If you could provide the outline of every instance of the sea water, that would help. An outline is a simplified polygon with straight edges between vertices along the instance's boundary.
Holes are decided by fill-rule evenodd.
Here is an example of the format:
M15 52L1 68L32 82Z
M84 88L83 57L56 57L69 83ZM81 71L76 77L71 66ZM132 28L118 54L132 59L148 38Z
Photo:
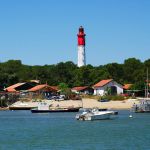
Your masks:
M129 118L130 112L128 111L119 111L118 117L114 119L107 120L91 121L77 121L75 118L76 113L57 113L37 114L33 114L29 111L0 111L0 150L150 150L150 114L132 114L133 118Z

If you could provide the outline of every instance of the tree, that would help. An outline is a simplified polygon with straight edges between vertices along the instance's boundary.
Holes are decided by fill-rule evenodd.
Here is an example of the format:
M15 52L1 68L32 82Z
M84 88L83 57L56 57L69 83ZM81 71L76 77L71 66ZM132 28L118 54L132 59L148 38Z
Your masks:
M110 76L110 78L115 79L113 80L117 81L121 82L122 81L122 77L124 73L123 68L124 67L120 64L114 63L110 63L112 64L108 64L103 67L107 67L106 68Z
M124 81L131 83L134 83L135 81L135 77L139 75L138 73L137 75L137 71L140 70L142 70L140 69L144 66L143 65L139 59L134 58L130 58L126 60L125 59L123 67L124 71L124 78L123 76Z
M71 89L67 87L69 86L65 83L60 83L58 87L59 87L60 93L66 95L64 96L68 99L71 94Z

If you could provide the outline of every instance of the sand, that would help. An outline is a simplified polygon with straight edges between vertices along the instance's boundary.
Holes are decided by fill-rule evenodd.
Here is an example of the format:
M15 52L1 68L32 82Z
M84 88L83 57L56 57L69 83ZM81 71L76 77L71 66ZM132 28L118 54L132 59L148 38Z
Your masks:
M131 108L135 102L137 105L138 101L135 99L130 99L122 101L117 101L101 102L96 101L98 100L88 99L83 99L83 108L91 108L96 107L104 109L104 108L111 109L131 109Z
M83 106L83 108L90 108L97 107L103 109L105 108L110 109L130 109L135 102L137 105L138 101L135 99L130 99L122 101L117 101L101 102L96 101L98 100L92 99L84 99L81 101L75 101L71 100L67 101L63 101L57 102L58 101L53 101L52 104L56 106L57 105L64 107L68 106L81 107Z

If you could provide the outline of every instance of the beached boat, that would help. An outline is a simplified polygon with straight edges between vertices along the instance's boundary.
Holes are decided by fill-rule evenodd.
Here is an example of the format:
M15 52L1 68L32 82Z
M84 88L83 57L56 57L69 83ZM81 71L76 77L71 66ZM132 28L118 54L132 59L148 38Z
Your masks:
M78 112L80 108L78 107L67 107L65 108L57 106L59 107L53 107L50 105L44 102L42 102L38 104L38 107L31 109L31 112L34 113L49 113L64 112Z
M112 116L118 114L114 111L110 111L108 110L100 111L99 109L95 108L93 109L89 109L84 111L80 114L77 114L76 117L77 120L99 120L110 119L111 117Z
M29 110L35 108L34 106L31 106L26 103L16 103L18 104L14 104L9 106L9 110Z

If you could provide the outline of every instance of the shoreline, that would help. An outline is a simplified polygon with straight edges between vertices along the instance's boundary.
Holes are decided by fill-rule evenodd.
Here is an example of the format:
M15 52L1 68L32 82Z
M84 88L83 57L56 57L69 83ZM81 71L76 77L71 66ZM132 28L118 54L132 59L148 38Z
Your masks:
M119 110L130 110L133 105L134 104L138 104L138 100L134 99L130 99L121 101L112 101L104 102L100 102L94 99L91 99L83 98L81 102L81 100L65 100L61 101L49 100L43 100L43 102L45 102L52 106L53 107L75 107L88 108L92 108L96 107L102 109ZM15 103L11 106L20 107L20 108L23 107L37 107L39 102L31 102L33 101L27 102L23 102L19 101ZM0 107L0 111L3 110L9 110L9 107Z

